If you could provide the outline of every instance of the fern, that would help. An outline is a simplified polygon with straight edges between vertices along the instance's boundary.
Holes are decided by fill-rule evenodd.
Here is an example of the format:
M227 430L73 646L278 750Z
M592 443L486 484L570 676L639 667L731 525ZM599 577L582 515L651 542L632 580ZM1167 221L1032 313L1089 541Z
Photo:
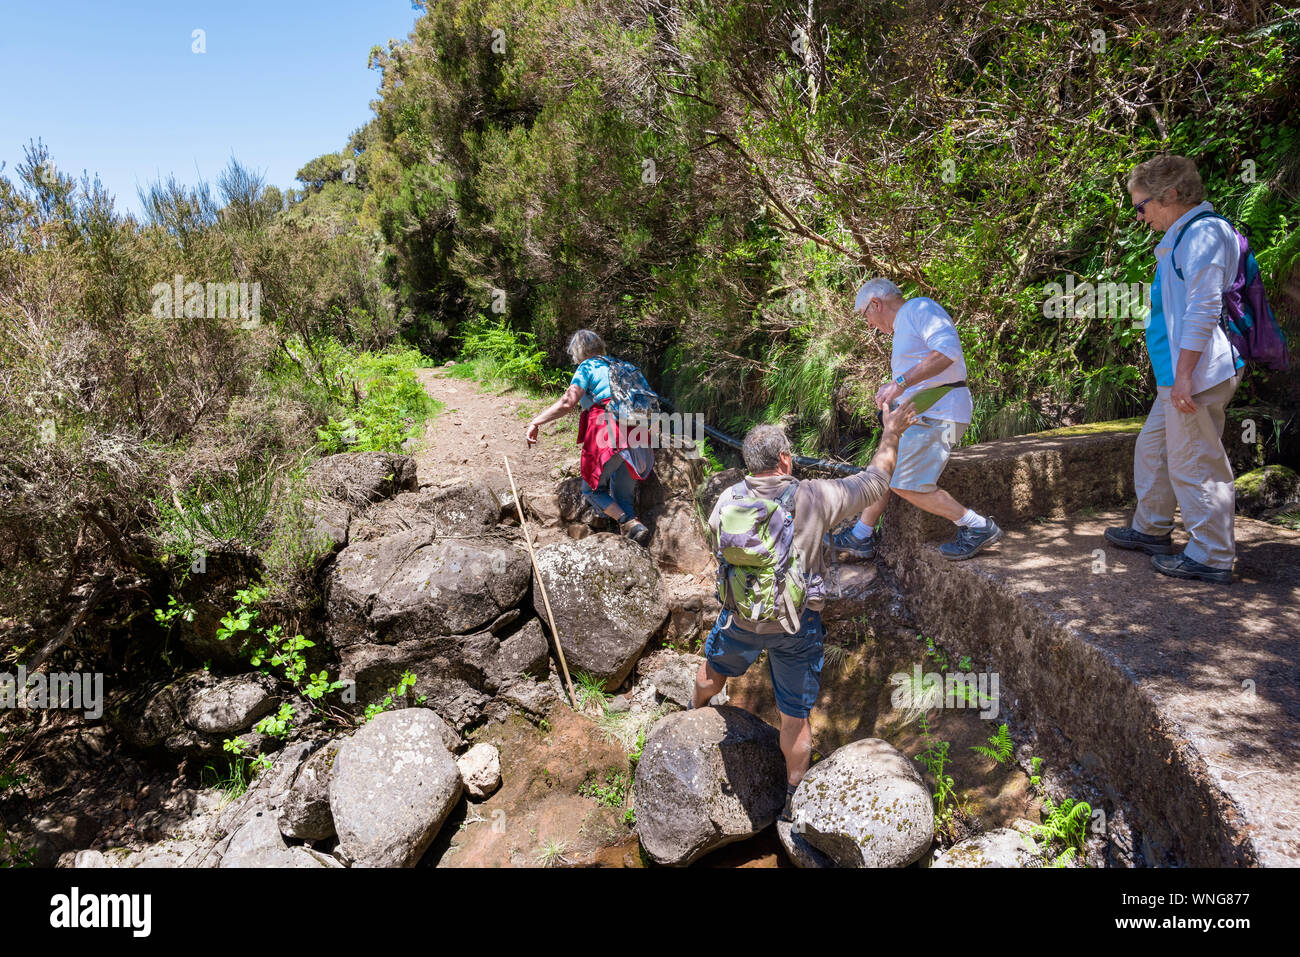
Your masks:
M1042 824L1034 826L1032 832L1034 837L1049 843L1058 842L1066 848L1073 848L1079 851L1083 851L1087 825L1091 818L1092 810L1089 803L1068 798L1059 805L1054 804L1050 798L1045 798L1043 808L1046 813L1046 819Z
M980 745L971 747L972 750L995 761L999 765L1006 763L1012 758L1013 743L1009 733L1008 725L1003 722L995 734L991 735L988 739L988 746Z

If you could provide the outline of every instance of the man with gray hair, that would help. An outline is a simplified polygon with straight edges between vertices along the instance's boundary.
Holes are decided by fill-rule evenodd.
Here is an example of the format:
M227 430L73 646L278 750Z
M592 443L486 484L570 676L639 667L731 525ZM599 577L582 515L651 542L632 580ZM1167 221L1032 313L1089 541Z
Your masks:
M971 420L972 402L960 340L953 320L937 302L924 296L905 300L897 286L886 279L873 279L862 286L855 299L855 312L864 315L869 326L892 336L892 381L880 387L875 396L876 406L885 410L894 400L915 402L920 420L904 432L899 442L898 463L891 484L892 490L911 504L952 521L957 528L955 541L939 546L940 555L951 560L966 560L1001 538L1003 533L996 523L961 504L936 484L951 454ZM864 511L856 524L827 539L834 549L868 558L875 557L875 527L888 503L887 494Z
M910 402L883 413L883 434L871 464L861 472L836 480L794 480L792 448L783 430L774 424L751 428L742 445L747 477L721 494L708 523L719 560L719 591L723 607L704 645L705 662L697 672L691 708L702 707L725 687L726 678L742 675L765 648L768 653L769 670L781 719L780 742L787 768L787 794L782 819L789 821L791 798L811 763L810 713L819 693L825 630L821 621L826 563L822 542L827 530L887 496L900 436L914 419L914 407Z

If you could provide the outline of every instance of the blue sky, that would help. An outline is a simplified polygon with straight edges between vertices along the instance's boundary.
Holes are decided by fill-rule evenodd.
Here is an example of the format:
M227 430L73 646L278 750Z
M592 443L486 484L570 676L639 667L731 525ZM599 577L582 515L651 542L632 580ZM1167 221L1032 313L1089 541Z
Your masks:
M3 0L0 9L0 157L10 178L28 140L43 139L57 168L80 177L82 170L98 173L122 210L140 211L136 188L173 173L185 184L205 179L213 184L232 154L282 188L298 186L293 175L308 159L343 148L350 133L368 121L380 74L365 67L370 47L407 37L420 13L404 0ZM194 29L205 30L206 53L192 52Z

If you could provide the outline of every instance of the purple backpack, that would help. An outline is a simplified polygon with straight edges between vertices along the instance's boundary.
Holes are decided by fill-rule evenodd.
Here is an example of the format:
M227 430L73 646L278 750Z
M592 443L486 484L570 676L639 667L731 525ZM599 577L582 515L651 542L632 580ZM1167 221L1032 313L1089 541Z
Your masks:
M1256 363L1278 371L1286 371L1289 367L1289 352L1286 338L1267 300L1259 268L1247 238L1224 217L1212 212L1203 212L1184 225L1176 238L1170 260L1178 277L1184 279L1182 271L1177 265L1173 255L1187 230L1193 223L1210 215L1227 222L1237 239L1239 252L1237 276L1230 288L1223 293L1223 306L1219 322L1233 347L1243 360Z

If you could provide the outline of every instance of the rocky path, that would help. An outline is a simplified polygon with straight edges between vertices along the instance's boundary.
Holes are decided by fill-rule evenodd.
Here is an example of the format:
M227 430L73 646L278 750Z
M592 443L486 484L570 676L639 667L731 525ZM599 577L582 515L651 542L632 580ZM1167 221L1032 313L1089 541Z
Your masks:
M427 484L455 478L477 478L494 486L504 480L503 455L509 454L513 476L521 491L555 485L555 470L577 459L576 415L542 427L540 441L530 449L524 438L531 417L559 396L536 400L517 390L490 391L469 380L450 376L451 366L419 370L418 378L432 397L446 405L442 413L433 419L414 455L421 482Z

